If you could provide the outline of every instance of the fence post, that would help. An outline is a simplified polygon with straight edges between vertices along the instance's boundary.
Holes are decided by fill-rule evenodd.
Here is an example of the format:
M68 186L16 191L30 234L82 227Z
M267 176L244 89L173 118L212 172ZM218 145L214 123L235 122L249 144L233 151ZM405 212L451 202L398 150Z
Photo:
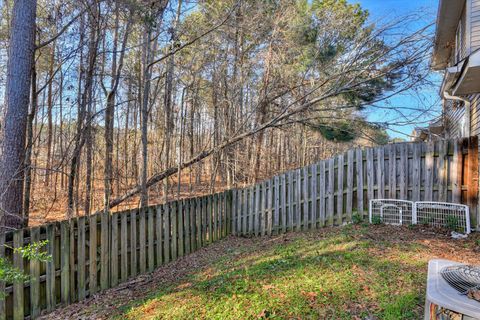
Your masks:
M254 231L255 211L255 187L253 184L250 188L249 203L249 210L250 216L249 214L248 229L248 234L250 235L254 235Z
M302 192L301 173L301 169L297 169L296 172L296 219L295 230L300 232L301 228L301 218L302 206L301 202L302 196Z
M279 176L275 176L273 180L274 182L274 189L275 191L273 201L274 201L273 206L272 227L273 232L276 234L282 233L280 231L279 217L280 218L279 212L280 206L280 190L279 183L280 185ZM252 194L253 192L253 187L251 190ZM252 200L252 204L253 206L253 202Z
M328 188L327 195L328 193L327 211L326 209L327 217L327 224L328 226L332 226L334 222L334 170L335 158L330 158L328 161Z
M78 254L77 263L77 273L78 295L78 300L80 301L86 298L86 281L85 277L86 271L86 263L85 256L86 254L85 249L86 245L85 232L86 234L85 227L85 223L86 217L82 216L77 218L78 224L78 231L77 250Z
M142 274L146 272L146 215L145 213L146 209L144 208L140 208L139 211L139 233L138 231L139 237L139 270L140 274Z
M361 217L363 217L364 209L364 185L363 164L363 151L361 148L357 148L356 151L356 165L357 173L356 171L357 177L357 214Z
M319 223L320 228L325 226L325 221L326 213L325 215L326 203L326 172L325 167L326 163L325 159L320 162L319 168L320 172L319 173Z
M462 159L462 155L461 146L459 141L453 141L453 156L451 168L451 172L452 178L451 177L452 189L452 203L459 203L461 200L461 181L462 163L463 163Z
M405 200L408 196L408 182L407 178L408 172L408 151L407 144L401 144L399 145L400 149L400 153L399 174L400 181L399 182L400 194L400 198ZM441 156L440 154L439 159L443 161L444 159L442 155Z
M303 175L303 206L302 225L302 230L308 230L309 226L309 202L310 198L309 189L309 167L307 166L308 167L304 167L302 171Z
M281 229L279 225L278 231L279 230L281 230L281 234L286 232L287 221L286 223L287 212L286 214L287 207L286 203L287 203L286 199L287 195L286 180L286 173L283 173L281 177L281 193L280 191L281 199ZM257 187L256 198L258 198L258 191L259 189L257 184ZM256 206L256 212L259 211L257 210L258 206Z
M118 247L119 249L118 240L118 214L114 214L110 216L111 222L111 227L109 228L111 233L110 250L110 285L113 287L118 284Z
M421 172L421 145L417 143L416 142L413 146L413 177L412 181L413 185L412 198L413 201L419 201L420 199L421 175L420 170Z
M424 196L425 201L432 201L433 199L433 176L434 154L434 143L432 142L428 142L426 146L425 163L425 198Z
M110 234L109 221L110 215L108 210L105 210L101 216L101 254L100 259L101 261L100 280L101 289L104 290L109 287L109 252L110 244L109 246Z
M336 158L338 159L338 163L337 168L338 166L337 191L337 225L342 225L343 221L343 208L344 182L343 178L344 176L344 156L345 155L341 154Z
M233 218L233 212L232 208L233 202L232 203L233 190L231 189L225 191L225 210L226 210L225 214L225 218L226 236L230 235L232 232L231 226L232 228L233 224L232 225Z
M478 167L479 163L478 158L478 137L474 136L469 138L468 145L468 177L467 175L468 187L467 191L468 193L468 197L467 204L469 205L470 209L472 224L476 229L478 225L478 211L477 213L478 194L479 172Z
M177 227L177 233L178 237L177 244L177 253L178 257L182 257L184 254L184 240L185 242L184 235L184 205L182 200L178 200L177 203L177 214L176 212L177 220L176 219Z
M121 281L123 282L127 280L128 276L128 225L127 220L129 213L129 211L127 211L122 214L121 219L121 235L122 233L121 240Z
M33 319L37 318L40 314L40 262L33 258L30 262L30 314L31 318ZM40 231L39 227L35 227L30 230L30 243L32 244L40 240Z
M396 166L397 168L396 161L396 144L391 144L388 149L389 153L389 194L390 198L395 199L397 198L396 193L397 182L396 179ZM433 153L432 155L432 166L433 164Z
M13 288L13 313L14 319L24 319L24 286L23 279L19 279L21 280L14 281ZM24 238L23 236L24 230L23 229L15 231L14 236L14 248L20 248L23 246ZM18 270L23 273L24 267L23 257L21 253L17 252L18 253L14 253L14 267Z
M89 235L89 283L90 295L94 294L97 290L97 219L97 215L90 216L89 229L90 230Z
M137 226L136 221L137 213L137 209L134 209L130 211L130 271L131 269L130 274L132 277L137 275Z
M350 149L347 153L347 183L346 206L346 212L347 216L345 221L350 222L352 221L353 203L353 191L354 169L354 161L355 151L354 149Z
M367 171L366 169L367 179L367 197L366 201L368 205L370 200L374 199L374 155L373 148L368 148L366 151L366 158L367 162L366 165Z
M48 242L46 246L47 252L51 257L50 261L46 261L46 297L47 311L51 311L55 309L56 303L56 285L55 262L56 257L55 250L55 238L56 224L49 224L46 228L46 237Z

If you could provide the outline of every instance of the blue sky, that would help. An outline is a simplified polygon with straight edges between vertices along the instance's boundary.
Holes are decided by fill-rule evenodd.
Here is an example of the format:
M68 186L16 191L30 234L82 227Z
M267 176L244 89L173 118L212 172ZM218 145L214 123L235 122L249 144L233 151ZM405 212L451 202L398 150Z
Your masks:
M441 107L437 87L432 88L424 89L417 93L411 92L406 92L391 99L385 102L382 106L388 106L389 110L369 108L366 112L367 117L370 121L396 123L401 122L412 122L412 123L400 125L391 125L388 133L393 137L408 139L408 136L416 126L425 126L428 121L441 113ZM421 16L421 20L418 24L426 24L435 21L438 4L438 0L348 0L352 3L360 3L363 8L368 10L373 21L398 18L413 13L419 13ZM406 108L427 109L431 111L427 113L420 111L414 112L401 109ZM431 79L438 81L441 79L440 74L432 74ZM412 30L417 28L417 25L412 25ZM404 115L409 119L405 121Z
M368 9L372 15L383 15L387 13L391 13L404 14L413 11L421 9L433 9L434 13L436 12L438 4L438 0L351 0L352 3L360 3L363 7Z

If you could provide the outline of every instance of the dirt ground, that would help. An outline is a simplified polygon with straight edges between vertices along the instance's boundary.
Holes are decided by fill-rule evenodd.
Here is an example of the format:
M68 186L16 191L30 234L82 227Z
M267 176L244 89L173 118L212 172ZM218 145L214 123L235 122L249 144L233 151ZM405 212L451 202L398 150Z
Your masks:
M140 301L146 299L161 288L177 283L181 285L182 280L196 272L206 270L221 257L230 252L244 248L254 247L256 251L268 249L299 238L307 238L314 241L325 240L328 235L341 233L343 228L326 228L317 231L301 233L293 233L277 236L261 238L247 238L229 237L216 243L201 249L194 253L159 268L150 274L139 276L114 288L99 293L81 302L57 310L49 314L44 315L42 319L91 319L124 318L125 309L134 301ZM397 246L417 244L421 248L418 252L418 260L427 261L434 258L442 258L465 263L480 264L480 234L473 234L464 240L454 240L444 231L420 228L402 228L387 226L368 226L370 227L353 226L353 230L363 230L352 233L356 240L381 244L369 248L376 255L386 258L396 259L394 251L389 250L389 246ZM426 263L423 263L420 271L426 273ZM419 303L418 308L422 307Z

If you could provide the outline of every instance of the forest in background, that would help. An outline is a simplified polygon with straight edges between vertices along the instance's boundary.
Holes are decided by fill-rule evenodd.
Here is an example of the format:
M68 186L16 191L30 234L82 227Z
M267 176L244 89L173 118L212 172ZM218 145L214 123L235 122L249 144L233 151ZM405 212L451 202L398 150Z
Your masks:
M346 150L350 147L388 143L387 123L372 123L366 120L371 106L408 90L419 90L430 85L428 64L432 43L431 26L421 26L415 31L404 27L407 17L375 23L368 20L368 12L344 0L250 0L200 1L85 0L81 1L30 0L30 5L36 5L36 23L33 27L35 47L30 79L28 115L22 125L24 152L18 171L7 173L5 164L0 175L5 189L11 188L10 180L21 181L21 212L7 213L22 215L25 223L36 224L104 210L157 203L251 183L285 170L301 166ZM7 62L17 48L10 47L11 19L16 9L12 0L0 1L0 87L7 87L0 103L3 118L7 112L9 99ZM12 195L2 191L4 204Z

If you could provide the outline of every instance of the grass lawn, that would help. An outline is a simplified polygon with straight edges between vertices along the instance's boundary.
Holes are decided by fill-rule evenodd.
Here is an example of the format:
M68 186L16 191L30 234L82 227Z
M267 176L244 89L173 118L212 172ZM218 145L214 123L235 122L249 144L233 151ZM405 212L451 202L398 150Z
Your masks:
M248 239L231 237L159 269L152 274L107 291L83 303L70 306L49 316L75 315L98 318L137 319L372 319L422 319L423 313L424 295L428 260L437 257L472 263L480 263L478 256L478 236L472 236L467 240L451 240L448 236L428 230L391 227L387 226L349 226L339 228L330 228L312 232L282 235L277 237Z

